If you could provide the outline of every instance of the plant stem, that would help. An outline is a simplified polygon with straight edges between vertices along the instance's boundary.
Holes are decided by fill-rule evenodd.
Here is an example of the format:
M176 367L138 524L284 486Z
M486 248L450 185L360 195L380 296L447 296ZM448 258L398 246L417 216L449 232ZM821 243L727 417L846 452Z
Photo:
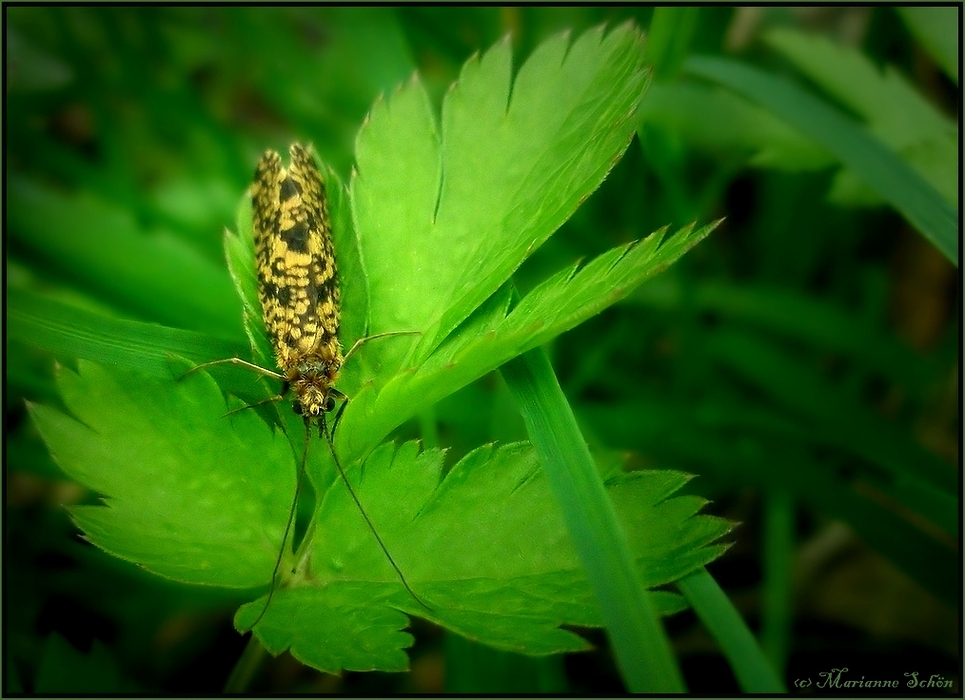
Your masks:
M701 567L678 581L677 585L707 629L717 640L724 655L730 664L742 690L747 693L780 694L787 692L786 688L766 659L756 640L731 602L705 568Z
M500 371L523 417L531 440L538 453L563 514L563 518L597 598L624 682L631 693L684 692L685 686L665 634L643 586L624 534L589 451L544 350L536 348L505 364Z
M224 693L246 693L255 674L266 656L266 651L254 634L252 634L241 656L229 676L224 687Z

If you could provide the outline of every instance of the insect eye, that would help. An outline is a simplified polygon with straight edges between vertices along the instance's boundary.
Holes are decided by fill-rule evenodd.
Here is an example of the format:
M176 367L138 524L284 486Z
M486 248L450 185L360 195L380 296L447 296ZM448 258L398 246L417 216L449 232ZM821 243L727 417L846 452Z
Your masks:
M324 409L326 413L332 412L335 407L335 399L331 396L327 396Z
M302 404L297 400L293 402L292 407L295 414L299 415L303 415L303 411Z

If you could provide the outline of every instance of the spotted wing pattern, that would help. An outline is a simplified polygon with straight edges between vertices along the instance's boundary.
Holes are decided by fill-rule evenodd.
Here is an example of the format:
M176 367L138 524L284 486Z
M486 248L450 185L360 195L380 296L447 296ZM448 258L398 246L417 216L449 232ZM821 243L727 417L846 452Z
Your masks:
M287 376L293 377L302 362L322 362L335 372L343 361L338 339L340 294L324 186L320 171L310 148L296 143L290 147L290 166L284 168L278 152L267 151L259 162L251 190L259 292L265 323L274 348L278 365Z

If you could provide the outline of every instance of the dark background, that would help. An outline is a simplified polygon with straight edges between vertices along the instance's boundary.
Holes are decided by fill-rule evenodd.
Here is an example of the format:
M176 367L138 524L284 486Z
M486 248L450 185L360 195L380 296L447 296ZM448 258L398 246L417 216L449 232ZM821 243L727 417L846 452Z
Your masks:
M884 206L843 206L827 201L836 166L794 171L752 167L749 152L713 141L714 114L698 114L710 136L697 144L664 120L647 124L601 188L520 271L516 281L525 289L565 266L657 229L727 217L720 228L671 269L621 303L558 339L549 349L558 375L591 444L629 451L634 467L671 467L700 475L688 488L713 500L710 511L740 522L732 549L710 568L754 630L766 617L765 648L785 669L786 682L847 666L850 677L889 678L913 671L958 680L961 638L959 537L928 520L934 513L894 501L890 473L875 463L875 447L899 443L914 475L921 453L944 464L955 483L960 431L960 278L957 270L895 212ZM117 232L84 227L85 206L119 216L126 236L171 235L223 270L222 231L230 226L261 151L306 139L346 178L351 169L354 135L373 101L418 70L437 103L465 60L510 32L517 65L549 34L633 18L646 31L653 8L242 9L6 7L6 139L6 290L25 289L63 304L123 318L179 325L163 300L124 282L124 259L112 259ZM23 399L56 404L55 357L28 339L12 337L5 344L4 691L218 693L245 645L231 625L237 594L178 586L105 555L82 541L64 507L97 499L62 476L27 418ZM321 675L285 655L264 665L250 688L260 692L620 692L623 688L601 631L586 631L598 648L591 653L535 661L481 648L417 620L411 674ZM729 55L773 72L790 71L758 38L771 26L799 27L861 50L876 66L893 65L926 99L957 120L961 91L936 66L893 8L708 8L697 12L689 52ZM456 456L486 441L523 438L522 424L498 379L489 376L437 405L439 442ZM690 612L666 621L691 692L734 692L737 686L715 643ZM217 304L211 319L197 317L191 328L224 337L241 331L237 308ZM30 227L61 211L62 239L38 238Z

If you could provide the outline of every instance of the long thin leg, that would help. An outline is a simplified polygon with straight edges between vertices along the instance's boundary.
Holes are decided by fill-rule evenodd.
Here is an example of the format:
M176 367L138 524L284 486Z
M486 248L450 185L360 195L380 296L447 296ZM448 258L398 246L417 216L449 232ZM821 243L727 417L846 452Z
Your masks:
M259 406L284 400L287 396L289 389L289 383L286 381L283 386L282 390L279 394L254 403L250 404L228 411L224 416L225 417L237 413L241 411Z
M348 362L349 358L365 343L372 340L399 335L404 335L421 334L421 331L391 331L376 334L364 337L357 340L343 358L343 365ZM335 399L343 401L336 414L332 424L331 433L331 437L333 440L340 420L350 398L335 388L330 388L329 392Z
M179 380L196 371L210 367L225 364L232 364L245 367L260 374L285 381L285 377L274 371L236 357L206 362L193 367L180 376Z
M330 388L329 393L337 400L341 400L342 403L335 415L332 426L331 432L333 441L335 433L344 411L349 401L349 397L336 389Z
M279 394L257 402L229 411L223 415L227 416L258 406L283 400L287 396L289 389L289 382L283 375L240 358L234 357L202 363L188 370L177 379L179 381L188 375L196 371L213 366L225 364L232 364L244 367L260 374L281 380L283 382L283 386Z
M343 364L347 362L348 360L363 344L376 339L399 335L404 335L421 334L421 331L391 331L376 334L360 338L355 342L347 354L344 355L343 360Z

